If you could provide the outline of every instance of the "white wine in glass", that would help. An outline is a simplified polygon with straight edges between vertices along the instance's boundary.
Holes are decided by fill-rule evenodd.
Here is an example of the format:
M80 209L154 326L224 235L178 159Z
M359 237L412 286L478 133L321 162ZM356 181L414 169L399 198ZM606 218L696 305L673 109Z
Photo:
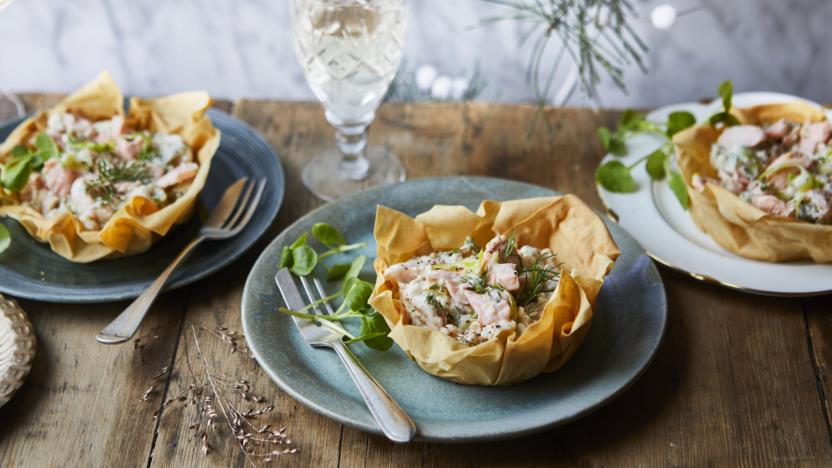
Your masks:
M11 93L0 90L0 124L1 124L8 119L15 117L23 117L25 114L24 106L18 97ZM0 12L11 4L14 0L0 0Z
M315 155L303 169L303 182L314 194L325 200L334 200L368 187L391 184L405 180L405 171L399 160L392 154L380 148L367 148L367 130L400 64L405 33L407 12L404 0L293 0L293 22L295 51L312 91L324 106L326 119L336 128L336 141L338 149Z

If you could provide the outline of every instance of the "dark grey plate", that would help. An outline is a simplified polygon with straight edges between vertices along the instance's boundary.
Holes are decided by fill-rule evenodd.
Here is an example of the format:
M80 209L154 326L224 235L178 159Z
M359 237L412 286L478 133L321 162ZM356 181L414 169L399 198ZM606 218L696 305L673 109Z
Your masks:
M459 385L436 378L422 371L396 347L386 352L377 352L360 345L353 347L370 371L390 392L417 424L419 439L452 442L510 438L532 433L566 423L605 404L622 392L642 373L657 351L665 329L667 309L663 284L655 266L631 237L614 223L606 223L623 253L597 299L592 326L584 344L562 369L510 387L476 387ZM373 259L375 247L372 234L376 205L380 203L415 216L436 204L461 204L473 209L485 198L504 200L557 194L541 187L505 180L471 177L448 177L416 180L391 187L371 190L325 206L303 217L277 237L262 254L249 275L242 299L242 324L249 346L259 363L283 390L313 410L346 424L370 432L380 433L358 393L333 352L309 347L301 338L290 318L275 311L281 303L273 278L278 268L280 248L290 242L316 222L327 221L342 230L350 242L366 241L370 245L362 252ZM372 266L367 265L363 274L373 278Z
M64 259L51 251L47 244L42 244L32 239L16 221L9 219L0 220L12 233L12 244L0 257L0 292L23 298L52 302L77 303L105 302L135 298L146 288L196 234L206 213L215 206L227 187L241 177L266 178L268 182L256 216L238 236L226 241L208 242L197 248L186 261L174 274L167 289L173 289L192 283L222 268L237 258L257 240L268 227L277 214L284 192L284 178L281 164L273 149L251 127L225 113L211 109L209 114L214 124L222 133L220 148L214 158L206 185L199 199L196 215L188 222L175 228L144 254L120 259L101 261L89 264L75 264ZM21 120L16 120L0 128L0 140L4 139Z

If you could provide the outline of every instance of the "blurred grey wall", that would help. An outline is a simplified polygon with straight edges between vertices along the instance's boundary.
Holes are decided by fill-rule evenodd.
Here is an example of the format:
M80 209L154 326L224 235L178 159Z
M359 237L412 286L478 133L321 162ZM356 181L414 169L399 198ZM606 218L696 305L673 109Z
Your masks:
M216 96L229 98L248 97L287 99L312 99L292 51L288 0L16 0L0 14L0 90L69 91L92 77L103 67L110 70L128 93L149 95L202 87ZM832 55L826 51L832 17L832 0L634 0L639 17L634 24L651 49L646 59L649 72L645 75L634 69L627 71L628 96L621 93L608 83L601 88L602 104L610 106L652 106L713 95L716 85L724 79L733 78L737 90L769 90L798 94L817 101L832 102L832 92L827 84L832 76ZM528 49L518 46L522 27L510 22L479 28L479 18L506 10L477 0L409 0L410 13L405 58L412 68L432 64L442 75L459 76L478 62L489 85L482 98L513 102L531 100L531 92L523 77ZM680 11L696 10L677 19L669 29L658 29L650 22L650 12L665 2ZM587 102L577 93L569 103L582 104Z

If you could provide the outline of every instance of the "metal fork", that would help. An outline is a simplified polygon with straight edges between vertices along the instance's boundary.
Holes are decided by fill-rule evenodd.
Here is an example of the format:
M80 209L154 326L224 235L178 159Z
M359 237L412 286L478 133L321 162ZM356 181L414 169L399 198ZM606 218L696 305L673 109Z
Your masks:
M238 234L250 221L260 201L266 185L266 180L249 183L247 178L241 178L228 188L217 206L206 221L195 238L189 243L184 248L174 260L148 288L115 319L98 333L96 340L105 344L116 344L126 342L134 335L145 316L177 266L201 243L206 240L218 240L227 239Z
M416 431L416 425L381 385L368 371L342 340L342 335L328 327L317 324L313 321L292 316L294 321L305 341L313 347L328 347L334 350L346 368L351 378L361 394L375 421L390 440L397 442L408 442L413 439ZM302 309L305 304L289 270L284 268L276 274L275 279L287 307L294 310ZM316 297L306 277L301 277L301 282L310 304L316 302ZM326 294L319 280L316 277L313 281L319 297L324 298ZM325 301L324 306L328 314L334 314L332 307ZM318 306L312 307L318 315L322 314Z

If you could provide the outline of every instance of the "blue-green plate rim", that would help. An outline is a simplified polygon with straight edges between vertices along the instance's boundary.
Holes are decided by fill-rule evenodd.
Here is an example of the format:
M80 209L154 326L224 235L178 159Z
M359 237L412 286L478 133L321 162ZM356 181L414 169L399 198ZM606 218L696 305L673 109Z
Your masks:
M655 357L663 341L667 325L667 299L662 280L655 265L649 261L649 267L656 277L661 288L660 303L656 305L660 308L660 325L654 341L640 367L619 387L594 404L588 405L566 417L546 421L545 419L525 426L488 432L484 431L469 435L461 434L443 438L423 437L417 433L417 440L447 443L461 443L512 439L537 433L558 427L585 416L600 408L624 393L647 369ZM382 434L379 428L371 424L366 424L334 411L306 397L302 391L297 390L285 382L278 372L268 365L263 354L265 351L253 346L248 337L251 331L248 327L246 317L249 308L248 300L254 272L260 263L266 261L264 253L276 243L283 233L292 229L297 225L315 220L320 212L329 205L324 205L298 219L278 235L265 249L252 268L243 291L241 307L241 321L249 348L260 366L281 389L299 402L318 413L348 426L371 433ZM489 177L473 176L445 176L426 179L416 179L404 183L418 183L430 180L447 185L461 179L488 181L496 183L508 183L526 186L530 189L544 190L556 196L562 193L547 188L527 183ZM372 198L376 194L383 193L392 187L377 187L344 199L350 201L360 197ZM629 238L634 244L639 245L624 230L619 228L621 233ZM466 386L459 386L460 391L465 391ZM648 259L642 248L642 257ZM425 373L425 378L434 378Z
M285 175L281 160L277 152L259 132L245 122L226 112L215 108L210 108L207 113L217 127L232 127L249 137L269 153L271 172L268 176L267 196L273 190L273 196L261 200L257 218L265 217L267 222L258 222L254 220L234 239L226 241L230 246L225 255L218 255L216 260L203 270L194 270L183 276L175 272L172 281L164 288L166 292L189 285L223 269L241 256L253 246L268 229L279 212L285 193ZM106 293L96 292L95 286L68 288L64 291L72 295L61 295L60 291L48 292L39 292L37 282L34 278L21 288L14 288L0 283L0 292L19 298L46 302L74 304L111 302L134 299L156 278L154 277L139 278L120 289L114 289ZM4 121L0 126L0 132L11 131L31 115ZM245 166L251 164L244 161L239 151L230 150L236 157L235 164ZM54 254L54 262L70 262ZM155 246L146 252L136 256L153 255ZM0 261L0 275L5 268ZM223 139L221 138L219 153L223 148ZM212 180L210 173L206 184ZM212 162L211 172L216 170ZM226 190L224 186L216 190Z

